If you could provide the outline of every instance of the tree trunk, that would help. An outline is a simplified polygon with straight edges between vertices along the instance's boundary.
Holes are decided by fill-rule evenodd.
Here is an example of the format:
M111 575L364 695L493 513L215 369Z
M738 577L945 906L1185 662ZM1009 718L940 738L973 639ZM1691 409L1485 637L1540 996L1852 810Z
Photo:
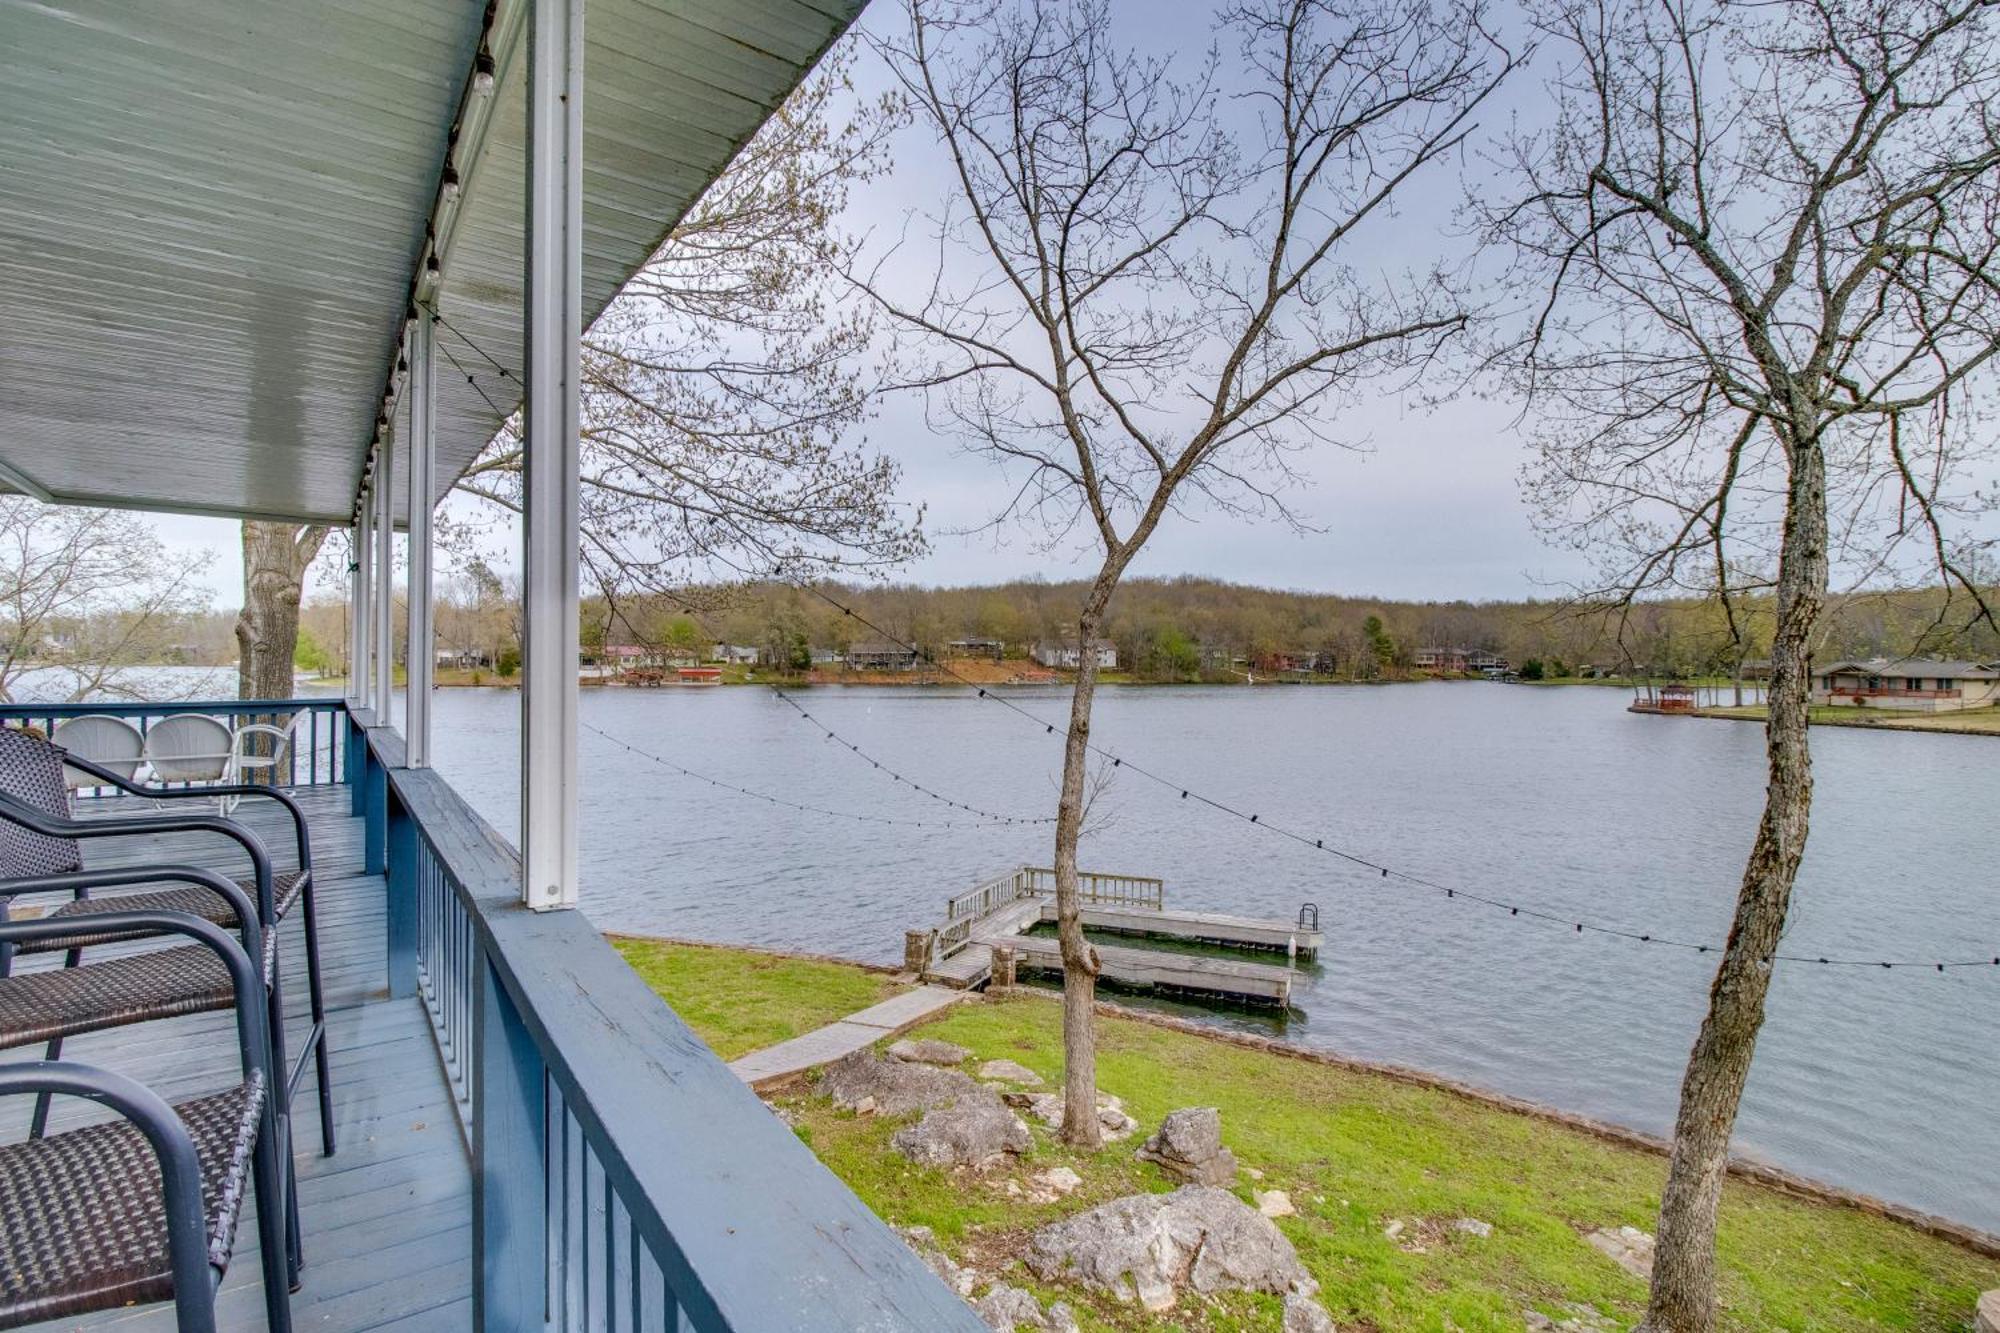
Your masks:
M1093 647L1119 571L1108 562L1093 585L1078 620L1079 661L1065 746L1065 757L1056 828L1055 865L1058 930L1064 977L1063 1035L1065 1108L1061 1139L1069 1145L1096 1150L1102 1142L1096 1104L1094 1004L1095 982L1102 964L1095 949L1085 939L1081 922L1077 855L1084 812L1091 710L1098 669Z
M239 699L286 699L294 694L294 664L305 573L327 536L328 528L246 520L242 525L244 575L243 604L234 628L239 646Z
M1825 602L1828 570L1825 464L1814 415L1795 414L1790 487L1781 548L1767 714L1768 798L1745 870L1733 923L1684 1079L1658 1228L1648 1311L1638 1333L1713 1333L1717 1316L1715 1246L1719 1204L1729 1144L1764 1013L1773 965L1808 832L1812 790L1809 744L1810 644Z

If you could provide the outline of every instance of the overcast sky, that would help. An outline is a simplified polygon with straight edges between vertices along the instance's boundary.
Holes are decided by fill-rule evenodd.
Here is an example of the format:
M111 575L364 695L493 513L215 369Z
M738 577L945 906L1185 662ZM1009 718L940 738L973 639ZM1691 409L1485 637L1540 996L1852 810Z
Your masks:
M1342 414L1339 434L1357 448L1320 447L1294 458L1302 483L1287 498L1313 530L1301 533L1279 524L1197 514L1168 518L1134 569L1139 574L1199 574L1261 585L1407 598L1514 598L1543 592L1584 575L1575 554L1546 546L1533 532L1515 482L1524 454L1508 404L1466 399L1433 414L1383 395ZM904 499L925 504L934 550L906 572L914 582L966 584L1038 574L1057 579L1086 573L1075 552L1041 550L1025 532L984 527L1005 488L993 464L928 431L915 401L890 402L865 429L870 443L897 458L904 468ZM1374 274L1397 273L1465 240L1449 237L1464 190L1460 162L1446 163L1351 260ZM845 223L856 230L886 236L938 206L946 163L926 132L913 128L897 143L891 176L861 191ZM215 520L162 516L160 536L175 547L210 547L216 554L210 577L220 607L239 602L241 572L235 525ZM1192 70L1211 42L1211 5L1146 6L1144 40ZM1532 73L1481 115L1487 127L1503 124L1533 92ZM888 77L865 56L856 73L864 96ZM899 7L884 2L866 20L878 24L895 20Z

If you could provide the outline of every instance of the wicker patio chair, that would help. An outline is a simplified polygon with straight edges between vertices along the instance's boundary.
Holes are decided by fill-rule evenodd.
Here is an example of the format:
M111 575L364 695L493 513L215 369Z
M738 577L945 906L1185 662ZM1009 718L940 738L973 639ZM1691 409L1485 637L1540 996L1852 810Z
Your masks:
M259 995L265 984L249 954L215 924L181 913L131 912L112 919L119 928L142 935L183 934L212 959L229 985L237 1021L240 1080L234 1087L172 1105L129 1077L75 1063L48 1061L0 1066L0 1095L75 1096L108 1105L120 1118L0 1148L0 1329L172 1298L181 1333L213 1333L216 1327L215 1294L233 1254L237 1225L248 1188L255 1188L268 1329L290 1333L288 1279L292 1271L284 1220L293 1213L286 1184L271 1041ZM15 947L61 941L64 923L46 920L0 923L0 938Z
M331 1155L336 1147L322 969L308 825L301 806L287 794L267 787L173 789L144 786L21 730L0 728L0 899L20 893L7 882L23 877L82 871L80 840L173 832L212 832L234 840L251 859L253 876L235 883L253 894L259 920L273 928L287 918L295 904L301 906L312 1026L282 1084L281 1108L287 1115L310 1058L315 1068L324 1153ZM276 873L261 840L239 822L210 815L162 815L79 820L72 817L69 792L61 777L65 766L82 770L105 786L136 795L166 799L232 794L270 799L285 807L294 825L299 869ZM83 948L131 937L105 928L98 919L105 913L143 909L187 912L226 927L237 924L235 907L207 887L148 888L129 894L94 896L93 889L110 885L101 879L94 883L79 881L71 899L50 914L73 925L60 947L76 962ZM280 987L273 982L269 1024L285 1051ZM59 1041L46 1052L51 1060L61 1055ZM125 879L120 884L143 884L149 881Z

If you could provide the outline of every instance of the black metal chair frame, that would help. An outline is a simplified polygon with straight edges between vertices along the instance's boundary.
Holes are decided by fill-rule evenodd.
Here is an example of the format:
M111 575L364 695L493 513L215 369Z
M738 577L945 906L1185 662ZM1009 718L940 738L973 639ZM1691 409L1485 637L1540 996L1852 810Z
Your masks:
M267 965L261 974L267 980L261 1025L271 1041L270 1067L282 1072L286 1063L275 932L263 926L264 916L237 882L217 872L194 866L160 865L97 871L77 871L0 881L0 906L17 894L48 892L86 892L92 888L180 882L209 889L230 905L245 949ZM81 931L118 934L123 938L148 938L161 932L148 929L127 930L121 923L141 912L97 913L86 919L51 917L32 922L0 922L0 985L7 979L18 940L66 951L65 968L81 967L80 948L64 946ZM295 1286L303 1260L302 1232L295 1192L288 1190L286 1222L289 1254L288 1277ZM290 1087L283 1081L272 1084L287 1179L292 1179ZM52 1094L38 1095L31 1122L30 1138L45 1135ZM90 1031L146 1020L126 1018L91 1026ZM60 1052L61 1038L47 1043L46 1060L53 1061ZM11 927L38 926L35 932L16 935ZM171 917L204 920L185 913L164 913ZM0 793L0 807L18 804Z
M256 784L174 788L138 784L107 768L51 745L62 755L62 763L99 779L101 784L128 794L154 799L207 798L224 795L267 798L283 805L293 821L302 880L300 899L307 966L311 1024L296 1062L286 1071L283 1089L286 1118L301 1083L309 1055L315 1064L324 1155L332 1155L336 1149L329 1057L325 1031L326 1016L309 827L302 807L285 792ZM238 842L249 854L257 881L259 919L275 927L283 919L276 906L271 859L261 840L240 822L217 815L144 815L105 820L59 819L0 792L0 815L44 835L72 838L127 836L161 832L215 831ZM274 987L270 1022L282 1065L285 1059L284 1028L278 988ZM60 1056L60 1043L52 1043L48 1058ZM17 892L0 880L0 895ZM88 897L87 886L75 896Z
M200 1163L188 1130L170 1104L130 1077L72 1062L40 1061L0 1067L0 1095L77 1096L110 1106L145 1136L158 1158L167 1220L167 1240L179 1333L215 1333L215 1296L223 1274L210 1262ZM142 935L183 934L216 951L229 972L235 990L239 1053L244 1081L262 1081L260 1124L252 1162L268 1327L275 1333L289 1333L291 1325L288 1290L292 1255L284 1220L297 1214L283 1163L289 1156L280 1126L278 1068L264 1007L255 1002L264 985L263 973L239 943L213 923L185 913L138 911L105 914L103 924ZM58 941L75 930L72 922L46 919L0 923L0 940L9 946Z

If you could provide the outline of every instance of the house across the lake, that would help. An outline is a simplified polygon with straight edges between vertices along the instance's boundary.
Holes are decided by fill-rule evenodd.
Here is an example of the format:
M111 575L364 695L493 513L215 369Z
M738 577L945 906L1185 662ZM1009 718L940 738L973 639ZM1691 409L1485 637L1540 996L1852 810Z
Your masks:
M1446 673L1467 673L1498 674L1510 670L1509 660L1492 650L1461 647L1434 646L1418 650L1413 654L1412 664L1416 669Z
M1879 707L1929 711L1951 711L2000 705L2000 663L1921 658L1845 660L1814 668L1813 703L1826 705Z
M998 639L986 638L965 638L949 641L946 645L947 653L954 658L982 658L998 661L1004 657L1004 642Z
M885 640L855 642L845 655L848 668L858 671L913 671L918 664L918 653L913 647Z
M1061 670L1079 670L1081 665L1082 656L1077 639L1071 639L1058 642L1037 642L1032 651L1033 660L1043 667ZM1097 639L1092 641L1091 648L1098 669L1116 669L1119 663L1116 647L1109 640Z

